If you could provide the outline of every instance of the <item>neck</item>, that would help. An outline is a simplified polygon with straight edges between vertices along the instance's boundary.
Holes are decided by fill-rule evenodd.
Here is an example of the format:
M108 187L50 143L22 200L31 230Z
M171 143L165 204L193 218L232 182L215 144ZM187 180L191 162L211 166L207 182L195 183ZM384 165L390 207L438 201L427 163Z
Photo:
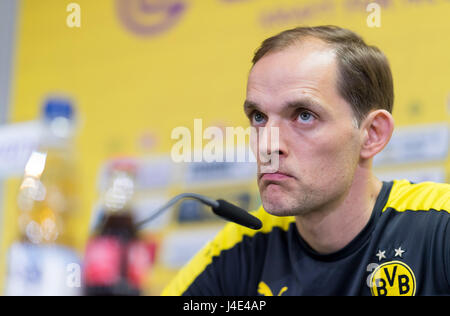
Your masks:
M332 205L328 205L322 209L312 211L307 214L296 217L296 225L303 239L317 252L323 254L327 254L335 252L343 248L355 238L362 230L368 222L371 216L377 197L381 190L382 184L373 174L370 169L359 168L356 173L350 188L343 197Z

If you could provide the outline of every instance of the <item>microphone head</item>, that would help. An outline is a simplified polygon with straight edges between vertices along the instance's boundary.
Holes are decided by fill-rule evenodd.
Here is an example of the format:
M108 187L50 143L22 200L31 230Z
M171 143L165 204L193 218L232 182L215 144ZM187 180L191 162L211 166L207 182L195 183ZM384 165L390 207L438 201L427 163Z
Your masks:
M232 204L224 200L220 199L219 198L217 207L212 207L213 212L217 215L227 220L246 227L256 230L262 228L262 223L260 220L243 209Z

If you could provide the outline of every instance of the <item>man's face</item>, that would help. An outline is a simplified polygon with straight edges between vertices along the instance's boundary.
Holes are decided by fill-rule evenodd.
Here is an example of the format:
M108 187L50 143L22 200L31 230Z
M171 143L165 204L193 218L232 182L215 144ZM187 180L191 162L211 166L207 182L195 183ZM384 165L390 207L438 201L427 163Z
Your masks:
M245 111L253 127L265 127L264 132L258 133L259 142L252 139L252 149L257 157L258 152L265 156L279 154L279 164L277 172L264 170L263 166L271 164L258 159L258 185L265 210L274 215L286 216L301 215L317 209L325 209L340 201L346 194L351 186L359 160L360 142L360 134L350 105L339 94L336 87L337 73L337 65L333 51L319 40L312 39L282 51L268 54L258 61L251 70L248 81ZM270 138L270 127L278 128L279 145L261 146L260 142Z

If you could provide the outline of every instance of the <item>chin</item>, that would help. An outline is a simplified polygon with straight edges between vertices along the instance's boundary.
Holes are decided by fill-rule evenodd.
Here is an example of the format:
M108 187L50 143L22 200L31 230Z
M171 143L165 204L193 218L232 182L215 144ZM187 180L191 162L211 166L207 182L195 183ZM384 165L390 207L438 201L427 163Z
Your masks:
M288 202L289 197L285 196L281 196L277 194L262 194L261 198L264 210L270 214L276 216L293 216L297 215L296 208L295 206Z
M295 216L296 215L291 212L293 211L288 209L277 207L272 207L271 205L267 206L263 203L264 210L271 215L281 217L291 216Z
M271 186L263 188L261 191L261 198L263 207L266 212L272 215L277 216L295 216L302 215L308 213L307 200L306 195L298 194L293 194L296 196L294 197L292 192L287 192L278 186Z

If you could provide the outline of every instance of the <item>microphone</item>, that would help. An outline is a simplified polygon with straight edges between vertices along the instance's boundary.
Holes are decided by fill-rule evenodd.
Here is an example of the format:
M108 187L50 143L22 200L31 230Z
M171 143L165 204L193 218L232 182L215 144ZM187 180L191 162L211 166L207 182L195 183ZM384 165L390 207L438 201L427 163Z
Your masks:
M184 193L176 196L164 205L158 209L148 218L136 223L136 227L140 228L144 225L153 220L164 212L177 202L182 199L188 198L197 200L212 208L213 213L224 219L249 228L256 230L260 229L262 226L262 222L257 218L250 214L246 211L222 199L216 200L211 199L199 194L191 193Z
M263 226L260 220L242 209L224 200L220 199L219 198L217 207L212 207L213 212L217 215L227 220L249 228L256 230L260 229Z

